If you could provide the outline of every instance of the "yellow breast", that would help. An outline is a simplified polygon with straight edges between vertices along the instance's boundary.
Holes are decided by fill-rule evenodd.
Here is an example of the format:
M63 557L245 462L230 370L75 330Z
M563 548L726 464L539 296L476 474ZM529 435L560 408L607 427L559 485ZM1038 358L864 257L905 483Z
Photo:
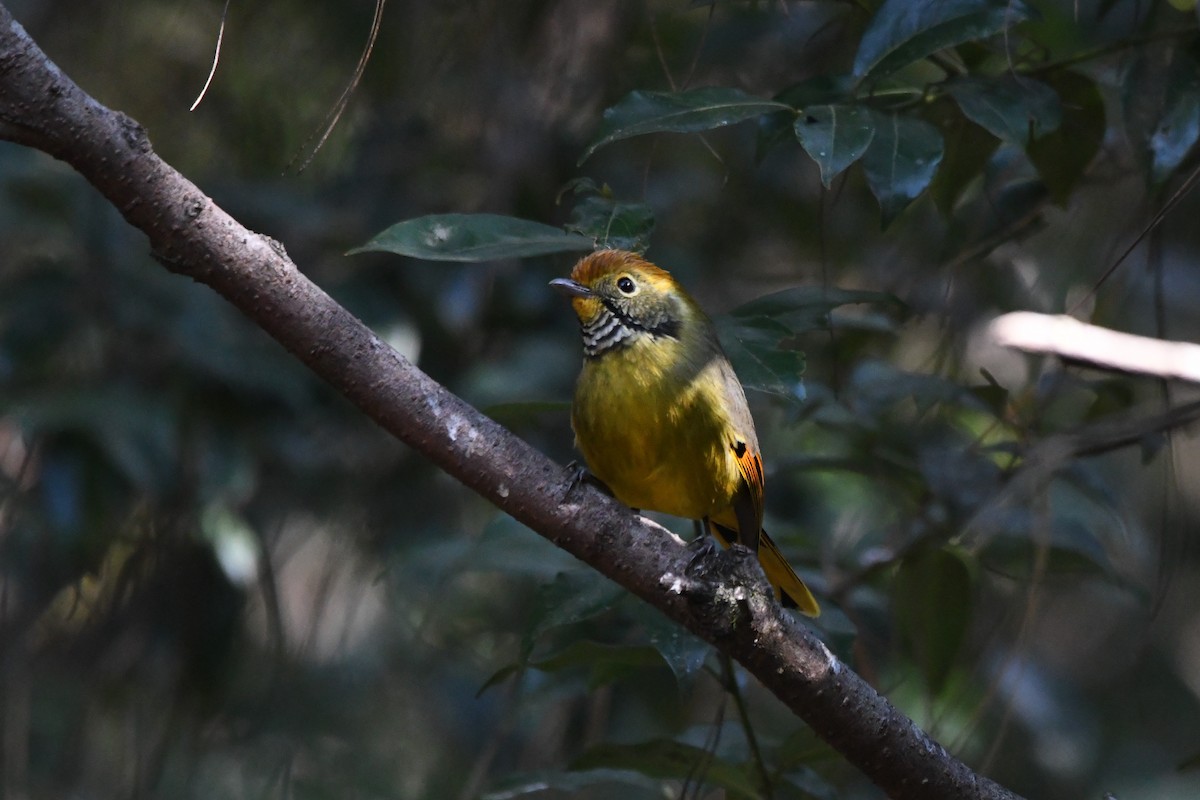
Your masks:
M723 387L715 360L696 365L681 357L680 341L648 338L585 363L577 386L572 419L578 445L591 471L613 491L618 500L629 506L694 519L712 516L729 509L741 477L729 446L730 424L724 409Z

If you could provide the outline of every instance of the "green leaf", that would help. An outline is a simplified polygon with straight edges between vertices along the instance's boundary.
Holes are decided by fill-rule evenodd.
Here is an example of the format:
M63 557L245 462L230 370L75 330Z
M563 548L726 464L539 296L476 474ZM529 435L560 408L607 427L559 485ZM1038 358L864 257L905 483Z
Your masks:
M949 217L954 211L960 199L971 184L982 176L989 159L1000 144L999 139L964 116L953 102L945 100L934 104L934 110L942 112L937 114L936 121L945 143L945 150L942 162L930 187L930 194L943 217Z
M896 611L900 628L911 642L914 653L930 693L936 695L944 687L964 638L971 618L972 586L970 571L960 554L946 549L916 552L904 559L899 568L894 585Z
M959 105L965 116L1002 140L1024 147L1031 141L1057 129L1062 121L1062 108L1057 93L1045 83L1029 78L1006 74L996 78L959 78L947 84L947 90Z
M749 320L761 317L770 318L784 325L787 333L793 335L828 329L831 324L831 313L834 309L849 305L871 305L885 307L901 313L905 308L904 304L893 295L881 292L854 290L816 286L800 286L779 291L750 301L732 310L729 315L735 320Z
M647 204L617 202L608 186L598 187L591 179L584 178L572 182L569 187L576 195L585 195L575 203L567 229L588 237L600 246L642 252L646 250L655 225L654 211Z
M712 647L677 624L667 619L661 612L645 603L639 603L632 615L646 631L651 643L657 650L675 675L677 683L682 687L689 686L701 669L708 655L714 651Z
M882 415L898 402L911 399L918 409L923 410L942 403L964 406L976 410L986 410L985 406L965 387L935 375L903 371L886 362L878 360L865 360L856 366L850 378L851 391L858 399L862 412L870 416Z
M592 748L573 761L570 768L576 770L601 768L631 770L653 778L668 779L685 779L691 777L724 789L730 798L744 798L750 800L760 796L756 780L751 778L750 769L713 756L708 750L670 740L658 739L634 744L602 744Z
M802 351L784 346L785 340L791 337L790 331L779 323L766 318L755 318L739 321L727 317L716 320L718 333L737 375L745 388L756 390L797 401L803 397L801 378L805 369L805 359Z
M1157 185L1167 180L1192 149L1200 136L1200 65L1194 60L1182 53L1177 53L1168 84L1162 114L1151 134L1148 144L1151 158L1150 171L1151 184Z
M863 165L869 186L880 203L883 227L887 227L932 181L944 152L943 140L937 129L929 123L913 117L875 112L876 121L874 138L863 157Z
M738 89L711 87L677 92L634 91L604 113L604 118L597 136L585 150L578 163L582 163L601 147L622 139L657 132L693 133L737 123L772 112L789 110L788 105L752 96Z
M796 109L807 109L813 106L835 103L852 97L854 87L852 77L847 75L819 75L788 87L777 94L773 99L787 106L788 110L765 115L760 119L756 148L756 158L759 162L775 146L796 140Z
M555 672L575 668L589 668L591 673L588 685L593 689L611 683L625 675L649 668L662 669L663 660L658 650L649 646L635 646L607 644L588 640L576 640L550 655L529 662L529 666L544 672Z
M590 796L633 798L662 798L662 782L629 770L596 769L576 772L550 772L520 773L508 776L499 782L489 791L482 795L482 800L513 800L531 795L544 798L547 791L567 792L572 796L592 790L600 790L599 794ZM609 787L609 792L603 792L604 787Z
M498 259L526 257L553 253L592 250L595 242L586 237L537 222L494 214L444 214L426 216L404 221L391 226L363 245L347 252L352 255L367 252L389 252L405 256L437 261L478 262Z
M614 604L624 593L620 587L591 570L578 570L560 573L549 583L540 588L537 607L530 616L529 625L523 638L522 651L526 656L531 652L537 640L549 630L591 619L610 610Z
M874 115L866 106L825 105L808 107L794 123L795 133L805 151L815 160L820 168L823 186L829 188L833 179L857 160L865 153L875 134Z
M531 655L540 638L551 630L585 621L608 612L624 593L619 587L591 570L561 571L548 583L540 587L537 604L528 617L517 661L502 667L493 673L482 685L476 694L480 695L531 665L548 672L587 662L590 657L597 664L615 660L582 651L574 653L559 651L557 656L545 656L538 662L531 661ZM485 532L485 538L496 526L492 525ZM662 664L655 656L654 665ZM644 657L636 663L645 665Z
M546 581L553 581L559 573L572 570L578 563L575 558L506 514L499 514L485 527L481 536L473 542L468 555L464 559L472 568L481 571L490 571L530 577Z
M1032 10L1019 0L885 0L864 32L854 64L853 74L860 77L878 77L895 71L940 50L966 42L995 35L1032 16Z
M1095 83L1086 77L1070 72L1059 72L1047 77L1047 81L1060 96L1064 111L1061 125L1054 131L1030 143L1027 148L1027 153L1057 204L1064 205L1081 177L1099 150L1106 130L1106 117L1102 97Z
M752 301L715 320L719 336L744 387L794 400L803 398L802 376L805 368L805 357L792 341L801 334L828 329L833 322L831 312L838 307L853 304L878 304L902 310L903 306L895 297L882 293L804 286L784 290Z

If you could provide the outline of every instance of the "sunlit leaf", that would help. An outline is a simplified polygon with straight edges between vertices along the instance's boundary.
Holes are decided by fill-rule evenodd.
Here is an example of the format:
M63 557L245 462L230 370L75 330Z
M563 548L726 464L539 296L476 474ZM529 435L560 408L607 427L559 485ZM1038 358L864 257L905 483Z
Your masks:
M805 150L818 164L824 186L829 188L833 179L857 160L865 153L875 133L873 113L865 106L826 105L807 107L796 120L794 126L795 133Z
M591 748L571 763L572 770L599 768L633 770L649 777L682 779L691 777L724 789L730 798L745 798L749 800L760 796L759 789L750 767L734 764L718 757L704 749L670 740L657 739L634 744L604 744Z
M853 68L854 75L876 77L887 74L938 51L961 43L988 37L1001 32L1032 16L1032 10L1019 0L885 0L872 19L863 35Z
M1001 139L1021 146L1058 128L1062 119L1062 108L1057 93L1046 84L1028 77L1006 74L995 78L960 78L948 83L946 88L967 117Z
M594 242L587 237L537 222L494 214L444 214L426 216L404 221L391 226L360 247L349 250L348 254L371 252L388 252L421 259L440 261L473 262L525 257L562 252L593 250Z
M937 129L929 123L916 118L897 114L883 114L876 112L875 136L863 157L863 165L869 186L880 203L883 227L887 225L930 185L943 155L943 140Z
M597 136L585 150L578 163L583 162L599 148L618 140L646 134L662 132L693 133L733 124L758 117L762 114L790 109L781 103L752 96L738 89L712 87L676 92L635 91L607 110Z

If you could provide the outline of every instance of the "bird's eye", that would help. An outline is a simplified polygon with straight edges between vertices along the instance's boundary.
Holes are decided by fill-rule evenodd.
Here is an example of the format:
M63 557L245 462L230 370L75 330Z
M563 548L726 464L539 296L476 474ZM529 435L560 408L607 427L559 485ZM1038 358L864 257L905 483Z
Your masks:
M617 280L617 288L623 293L627 295L633 294L636 288L634 281L627 276L623 276Z

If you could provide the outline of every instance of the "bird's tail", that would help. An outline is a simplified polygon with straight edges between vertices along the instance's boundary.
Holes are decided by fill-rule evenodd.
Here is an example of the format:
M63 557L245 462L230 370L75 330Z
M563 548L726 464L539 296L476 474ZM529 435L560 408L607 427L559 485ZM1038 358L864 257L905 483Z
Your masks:
M807 616L815 617L820 614L819 605L808 588L795 572L779 550L777 546L764 530L760 532L758 552L758 558L769 582L783 606L795 608ZM736 532L730 528L714 523L709 524L713 534L723 546L727 548L738 539Z

